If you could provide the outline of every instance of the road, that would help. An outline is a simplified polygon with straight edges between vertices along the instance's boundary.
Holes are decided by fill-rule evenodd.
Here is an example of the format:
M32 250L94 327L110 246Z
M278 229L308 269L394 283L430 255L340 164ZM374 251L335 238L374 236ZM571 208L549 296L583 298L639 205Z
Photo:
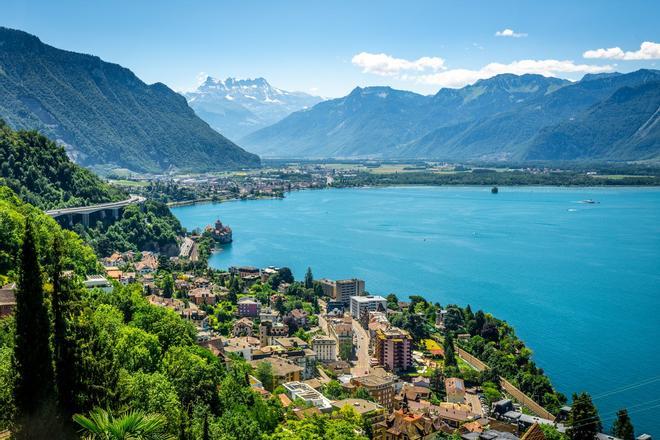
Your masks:
M91 214L91 213L107 209L115 209L122 208L131 204L140 203L144 202L146 198L132 194L129 199L117 202L113 202L86 206L65 208L46 211L46 214L52 217L58 217L62 215L75 214Z
M356 345L356 349L357 361L354 367L351 368L351 374L355 376L361 376L368 375L370 370L369 342L370 339L367 332L365 331L357 320L353 319L352 324L354 335L354 341Z

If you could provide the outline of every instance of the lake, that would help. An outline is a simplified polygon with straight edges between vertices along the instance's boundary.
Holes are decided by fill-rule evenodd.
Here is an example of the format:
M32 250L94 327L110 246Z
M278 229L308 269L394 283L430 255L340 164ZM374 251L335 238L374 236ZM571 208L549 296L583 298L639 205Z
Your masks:
M605 425L609 426L619 408L627 406L638 434L646 432L659 436L660 389L660 188L575 188L503 187L497 195L482 187L395 187L387 188L331 189L289 193L285 199L242 201L179 207L172 210L188 230L213 223L218 218L233 228L234 243L211 257L210 264L218 269L234 265L289 266L300 279L309 265L317 278L364 278L368 292L383 295L394 292L402 299L417 293L436 303L470 304L475 311L479 308L509 322L534 353L534 360L544 369L558 389L566 394L586 390L593 396ZM580 203L591 198L596 204Z

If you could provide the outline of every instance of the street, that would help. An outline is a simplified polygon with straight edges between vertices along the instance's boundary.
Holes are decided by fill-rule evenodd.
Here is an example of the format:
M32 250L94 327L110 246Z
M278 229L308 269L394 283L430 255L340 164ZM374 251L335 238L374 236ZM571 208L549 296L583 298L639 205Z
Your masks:
M354 340L356 344L356 349L357 361L354 367L351 368L351 374L355 376L363 376L369 374L370 367L369 344L369 337L367 332L362 327L357 320L353 319L352 324L354 335Z

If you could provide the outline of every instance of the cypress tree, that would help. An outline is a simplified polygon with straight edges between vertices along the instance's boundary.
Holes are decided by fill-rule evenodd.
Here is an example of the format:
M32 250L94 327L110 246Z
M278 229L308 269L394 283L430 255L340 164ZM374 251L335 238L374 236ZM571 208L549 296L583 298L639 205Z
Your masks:
M53 339L55 364L55 382L60 408L65 414L70 415L76 411L75 402L75 385L76 381L75 370L75 350L68 336L68 329L66 317L71 301L71 281L63 276L63 249L62 238L59 233L54 239L52 256L53 256L51 279L53 284L52 305L54 323L53 328L54 335Z
M312 272L311 267L308 267L304 280L304 282L305 288L309 289L313 288L314 283L314 280Z
M49 343L50 326L47 308L44 302L44 296L42 279L32 221L28 216L26 221L21 258L19 284L16 299L15 323L16 327L15 342L15 353L14 358L17 375L14 391L16 406L21 418L26 418L32 416L51 398L54 388L54 377L51 351Z
M203 440L210 440L209 427L208 416L208 412L206 412L204 416L203 426L202 439Z
M602 425L597 411L589 394L585 393L578 394L573 394L573 401L572 408L569 414L568 426L569 426L567 433L571 440L593 440L596 434L602 430Z
M617 418L613 425L613 435L623 440L634 440L634 429L630 418L626 409L622 409L617 412Z
M455 357L453 339L450 333L446 333L444 341L444 363L445 367L450 366L456 366L457 362Z

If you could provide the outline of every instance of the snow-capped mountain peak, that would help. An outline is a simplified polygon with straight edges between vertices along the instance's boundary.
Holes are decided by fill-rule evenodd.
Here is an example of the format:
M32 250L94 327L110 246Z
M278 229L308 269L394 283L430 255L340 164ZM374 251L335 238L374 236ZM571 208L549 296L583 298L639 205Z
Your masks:
M274 87L263 77L240 79L229 77L223 80L208 75L195 91L185 94L189 104L199 116L215 129L231 139L237 139L259 129L277 122L295 111L311 107L323 99L301 92L290 92Z

